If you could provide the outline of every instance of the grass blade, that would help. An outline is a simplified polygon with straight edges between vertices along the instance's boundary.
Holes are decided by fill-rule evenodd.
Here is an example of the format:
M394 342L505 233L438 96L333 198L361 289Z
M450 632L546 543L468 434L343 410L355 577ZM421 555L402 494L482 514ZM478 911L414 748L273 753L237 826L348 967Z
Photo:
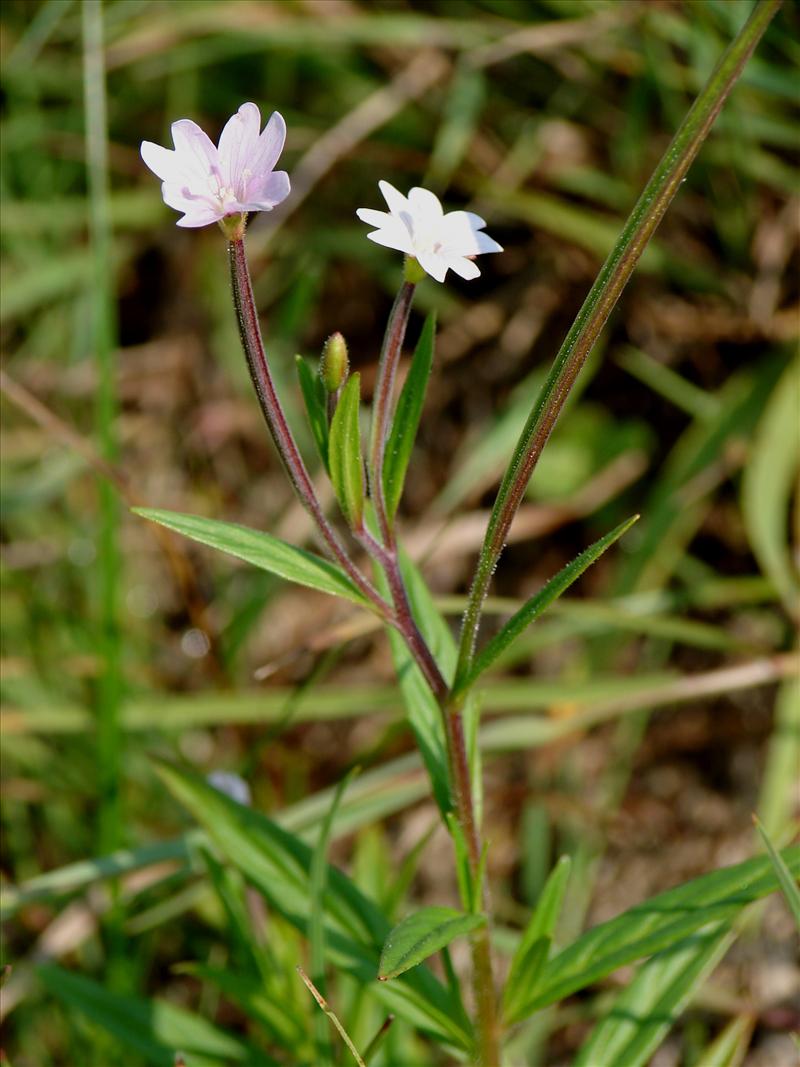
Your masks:
M754 822L768 853L781 889L791 912L799 933L800 931L800 889L797 878L793 877L782 856L775 848L760 820L754 816Z

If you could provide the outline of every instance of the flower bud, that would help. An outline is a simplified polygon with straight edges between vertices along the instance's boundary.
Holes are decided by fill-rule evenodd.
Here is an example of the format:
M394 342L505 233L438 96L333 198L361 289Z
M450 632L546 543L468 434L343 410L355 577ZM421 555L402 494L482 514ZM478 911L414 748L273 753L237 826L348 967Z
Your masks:
M327 392L333 394L341 387L347 378L349 369L349 363L347 345L341 333L337 331L328 338L323 347L320 368L320 375Z

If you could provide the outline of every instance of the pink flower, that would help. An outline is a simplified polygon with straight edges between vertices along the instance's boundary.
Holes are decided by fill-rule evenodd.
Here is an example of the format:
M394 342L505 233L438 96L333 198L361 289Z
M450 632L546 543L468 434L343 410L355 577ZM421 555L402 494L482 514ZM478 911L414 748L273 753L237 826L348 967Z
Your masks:
M406 198L387 181L380 181L379 186L389 208L389 212L360 208L356 213L360 220L377 228L366 236L374 242L400 251L417 260L423 270L438 281L443 282L449 268L464 279L473 279L481 274L473 260L476 255L504 251L497 242L482 231L486 224L479 215L466 211L444 213L440 201L432 192L420 187L412 188Z
M272 209L290 194L290 182L286 172L273 170L283 149L286 133L285 123L279 112L273 112L264 130L260 132L261 119L258 107L253 103L244 103L226 123L217 147L193 120L183 119L171 124L174 151L148 141L141 143L141 156L145 163L162 181L162 196L167 205L185 214L176 224L183 227L199 227L218 222L227 216Z

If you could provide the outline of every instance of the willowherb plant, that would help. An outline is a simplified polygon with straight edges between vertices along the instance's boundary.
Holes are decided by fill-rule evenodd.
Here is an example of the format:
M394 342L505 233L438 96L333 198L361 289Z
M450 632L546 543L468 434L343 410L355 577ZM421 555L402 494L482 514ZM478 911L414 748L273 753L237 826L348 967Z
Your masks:
M502 252L479 215L461 210L445 213L436 195L418 186L404 196L385 180L379 183L389 211L360 207L358 217L373 228L368 238L405 255L403 274L380 352L368 440L362 442L360 380L350 369L345 340L335 332L325 345L317 374L298 357L298 376L312 435L339 504L341 524L326 515L286 417L261 335L244 245L248 213L271 210L291 194L288 175L275 169L285 140L285 122L275 111L262 132L259 109L245 102L222 131L218 147L189 119L172 124L174 151L145 141L141 157L161 180L165 203L184 213L177 225L192 228L218 223L227 237L234 304L244 353L264 418L294 490L312 518L325 558L255 531L208 519L146 509L139 513L184 534L296 582L348 600L377 615L388 630L408 716L443 820L451 836L462 908L425 907L392 928L388 919L343 874L325 863L325 844L341 786L314 849L221 791L170 765L161 770L168 784L204 825L223 856L260 890L277 912L310 936L311 974L301 976L359 1064L369 1061L387 1027L360 1053L323 994L327 964L348 972L396 1014L459 1060L498 1067L510 1029L538 1010L634 960L650 956L619 1000L620 1015L658 1006L659 1022L638 1029L628 1021L600 1023L576 1062L628 1066L645 1063L674 1014L725 949L741 908L776 887L768 857L683 885L589 932L552 957L551 947L569 876L568 859L557 864L521 937L502 990L493 963L492 920L478 802L481 790L477 712L471 696L484 670L633 523L636 515L609 532L550 580L480 649L477 645L483 602L529 479L591 347L754 47L778 6L775 0L760 3L718 65L666 151L566 337L502 479L474 574L459 639L454 645L415 566L404 556L396 535L395 518L422 411L435 348L435 321L429 316L416 343L411 367L399 397L394 385L415 291L426 275L443 284L449 270L469 281L480 274L476 256ZM445 949L458 937L469 937L473 994L467 1007ZM333 1062L323 1016L309 1055L274 1028L275 1042L303 1062ZM444 950L447 985L419 963ZM213 882L225 884L215 859L209 857ZM800 864L796 849L785 861L794 872Z

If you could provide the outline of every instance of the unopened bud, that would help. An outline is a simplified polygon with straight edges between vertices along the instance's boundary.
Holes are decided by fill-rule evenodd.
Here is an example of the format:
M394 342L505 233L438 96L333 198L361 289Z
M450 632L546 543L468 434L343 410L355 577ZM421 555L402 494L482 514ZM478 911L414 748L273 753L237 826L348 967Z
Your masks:
M344 338L340 332L334 332L326 341L323 347L320 368L320 374L325 387L328 393L335 393L343 384L347 377L349 369L349 363L347 346Z

